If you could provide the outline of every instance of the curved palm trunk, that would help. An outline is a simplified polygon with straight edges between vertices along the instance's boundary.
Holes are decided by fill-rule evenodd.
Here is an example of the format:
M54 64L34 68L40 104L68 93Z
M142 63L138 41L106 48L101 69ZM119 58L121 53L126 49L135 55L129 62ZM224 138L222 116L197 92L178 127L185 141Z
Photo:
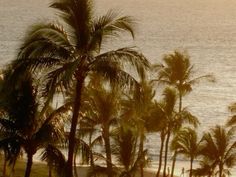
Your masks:
M177 155L177 151L175 150L173 157L172 166L171 173L171 177L175 176L174 175L175 166Z
M182 110L182 99L183 95L181 90L179 89L178 88L179 92L179 114Z
M74 154L73 165L74 163L73 167L74 165L74 176L77 177L78 177L77 168L76 162L76 158L78 150L78 146L80 145L76 146Z
M161 144L159 156L159 161L158 170L156 176L157 177L161 176L160 175L160 174L162 163L163 150L164 146L165 139L165 135L162 131L161 136Z
M106 157L107 169L107 173L108 177L112 177L113 176L112 173L113 173L112 166L111 150L110 144L109 131L109 126L105 125L107 126L104 126L103 133L103 137L105 145Z
M144 158L143 151L144 147L143 149L144 145L144 135L142 132L140 135L139 151L139 156L140 156L142 160L141 159L140 170L140 176L143 177L144 177L144 170L143 172L144 164Z
M48 177L52 177L52 165L49 165L48 168L49 168L48 171Z
M190 172L189 177L192 177L192 173L193 165L193 157L191 157L190 162Z
M222 177L223 170L223 166L222 162L220 162L219 167L219 177Z
M170 130L168 130L166 142L165 147L165 159L164 164L163 177L166 177L166 172L167 164L168 150L169 144L170 134Z
M177 151L175 150L172 162L171 175L171 177L173 177L174 176L175 166L177 154ZM182 110L182 93L180 89L179 92L179 114Z
M76 130L77 125L78 121L79 112L81 104L81 96L84 82L84 78L82 77L77 77L76 90L74 103L73 110L73 114L72 118L70 131L69 136L69 144L68 157L66 171L66 177L73 177L73 161L74 151L76 140L75 138Z
M3 177L7 176L6 175L6 171L7 163L6 152L4 150L4 156L3 169Z
M30 177L31 170L33 162L33 154L31 153L27 153L27 163L25 173L25 177Z

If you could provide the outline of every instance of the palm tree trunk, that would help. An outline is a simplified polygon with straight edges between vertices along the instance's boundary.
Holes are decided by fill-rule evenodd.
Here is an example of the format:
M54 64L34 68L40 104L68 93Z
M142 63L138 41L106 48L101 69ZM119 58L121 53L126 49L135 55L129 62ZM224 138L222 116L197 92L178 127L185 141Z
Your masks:
M31 153L27 153L27 163L25 173L25 177L30 177L31 170L33 162L33 154Z
M12 165L11 170L10 177L14 177L15 173L15 168L17 157L16 157L13 162Z
M77 78L76 89L74 104L73 109L73 114L72 118L70 131L69 136L69 145L68 156L66 172L66 177L73 177L73 162L74 150L76 141L75 137L76 131L76 129L78 121L79 112L81 104L81 96L83 87L84 79L83 77L79 77Z
M182 110L182 93L179 89L179 114Z
M222 177L223 170L223 166L222 162L220 162L219 167L219 177Z
M7 176L6 175L6 171L7 163L6 152L4 150L4 156L3 169L3 177Z
M162 163L163 150L164 146L165 139L165 135L162 131L161 133L161 144L159 156L159 161L158 170L156 176L157 177L161 176L160 175L160 174Z
M165 159L164 164L163 177L166 177L166 173L167 163L168 152L169 144L170 134L170 130L168 130L166 142L165 147Z
M78 146L79 146L78 144L75 148L74 157L73 162L74 166L73 164L74 168L74 176L77 177L78 177L77 170L76 160L76 156L78 151Z
M48 168L49 172L48 170L48 176L51 177L52 177L52 165L50 165L48 166L49 170Z
M177 156L177 151L175 150L173 157L172 166L171 173L171 177L174 177L174 173L176 160Z
M191 157L190 162L190 172L189 177L192 177L192 173L193 165L193 157Z
M141 157L140 172L140 177L144 177L144 170L143 172L144 164L144 159L143 152L144 140L144 136L142 132L144 131L142 129L141 131L140 137L139 148L139 156Z
M105 145L106 157L107 169L108 177L112 177L113 176L112 173L113 173L112 166L111 150L110 143L109 130L109 126L105 125L107 126L104 126L103 132L103 136Z

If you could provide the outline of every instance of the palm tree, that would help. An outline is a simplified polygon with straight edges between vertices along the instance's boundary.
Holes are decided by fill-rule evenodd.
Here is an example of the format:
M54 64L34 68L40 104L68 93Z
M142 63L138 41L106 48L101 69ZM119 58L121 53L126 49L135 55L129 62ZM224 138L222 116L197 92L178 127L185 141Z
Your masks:
M172 133L175 119L176 119L177 113L175 110L175 105L177 97L175 90L176 89L174 89L168 87L164 90L163 94L164 96L162 103L160 103L160 109L162 109L164 115L166 120L166 127L167 125L166 132L166 137L165 148L164 163L163 176L166 176L167 161L169 144L171 133Z
M25 173L25 177L30 177L31 168L33 163L33 157L37 150L44 147L49 143L56 143L55 140L59 140L61 136L60 130L57 123L53 122L51 116L47 117L38 117L38 107L39 105L36 99L38 95L37 88L33 84L32 78L29 73L29 75L20 81L15 85L11 85L10 92L6 94L6 97L0 102L0 106L3 111L5 111L5 117L0 118L0 124L4 134L0 142L0 147L8 147L7 151L15 160L19 155L21 149L25 149L24 150L27 156L27 163ZM6 80L6 85L5 89L7 89L9 85L7 83L8 80Z
M95 125L100 126L101 134L102 138L104 142L106 158L107 172L108 176L113 174L113 170L112 165L113 167L112 159L111 154L112 156L110 137L111 137L110 133L112 126L116 124L119 116L119 104L120 106L119 99L119 91L116 89L107 90L103 88L99 88L101 89L91 89L89 93L91 98L90 101L90 117Z
M125 95L124 99L122 101L122 110L123 114L122 119L132 119L137 124L139 131L139 155L142 160L141 159L140 166L140 171L141 177L143 177L144 173L143 170L145 163L145 158L144 153L145 155L144 145L146 129L145 125L148 118L150 114L150 110L151 110L154 104L153 100L155 95L155 92L151 83L147 80L145 75L142 75L140 83L140 86L134 90L131 96L126 94Z
M94 118L96 113L92 112L94 111L92 107L86 111L86 112L84 116L82 116L82 120L80 122L80 126L79 131L77 136L78 138L77 150L76 151L81 153L82 159L82 164L87 163L85 164L90 164L91 168L94 168L95 164L94 159L94 147L98 145L102 146L103 144L103 139L101 135L100 134L100 130L98 126L99 122L95 119Z
M116 134L114 138L113 153L114 153L116 157L118 162L122 165L122 170L119 176L122 177L131 177L135 176L142 159L138 154L137 150L138 132L137 126L135 126L128 121L122 121L120 126L117 130Z
M59 176L63 177L65 170L64 170L66 162L66 160L64 156L59 149L54 146L55 145L48 144L45 148L43 152L41 154L41 160L47 162L49 168L49 172L48 177L52 177L52 169L55 169L57 176Z
M192 170L192 174L195 176L203 176L212 177L214 175L215 165L216 164L212 164L212 160L211 162L208 158L204 158L199 161L199 166L201 166L197 168Z
M162 165L163 153L164 147L164 143L166 139L167 131L167 121L164 110L164 104L155 102L155 104L152 110L151 109L151 113L146 122L145 128L146 127L148 132L158 132L160 136L161 143L159 153L159 158L158 169L156 175L156 177L159 177L160 175Z
M225 169L225 167L230 168L231 168L236 165L236 142L234 138L234 134L235 132L234 128L232 128L228 129L222 126L218 125L211 129L209 133L205 133L202 139L202 148L201 153L203 157L207 159L211 162L212 166L218 166L218 171L219 177L222 177Z
M166 175L167 161L169 146L171 135L178 131L184 123L192 124L193 126L197 126L199 122L198 122L197 118L185 109L183 109L180 113L175 109L177 98L176 88L168 87L164 89L163 93L164 97L163 98L160 102L156 103L156 106L153 108L151 116L153 116L148 119L148 129L154 131L160 131L161 140L161 144L159 161L159 165L158 170L156 176L158 177L160 174L162 162L162 156L163 150L165 147L164 162L164 166L163 173L164 177Z
M70 132L69 137L69 145L67 169L67 176L72 177L72 168L75 140L76 129L81 105L81 97L87 76L90 72L100 73L114 83L118 82L123 85L128 83L132 84L136 83L133 77L123 70L122 64L127 63L135 67L140 75L148 65L147 59L133 48L123 48L107 52L100 54L104 41L114 36L117 37L120 32L129 32L134 38L133 23L132 18L126 16L120 17L115 13L110 10L106 15L96 18L93 16L92 0L55 0L50 6L59 11L59 16L65 25L64 27L58 23L41 23L33 26L27 35L19 53L18 58L15 62L15 66L22 72L26 69L35 69L50 68L50 72L46 74L46 92L51 99L53 92L59 88L64 88L68 89L70 84L74 81L75 89L75 94Z
M160 131L161 144L159 160L159 164L156 176L159 177L161 169L162 163L162 157L163 149L165 153L164 156L164 165L163 176L166 176L167 159L168 153L169 143L171 135L173 132L175 121L178 115L176 109L175 111L175 106L177 98L176 90L174 88L168 87L164 89L163 94L163 98L160 102L156 102L155 105L152 110L150 116L147 120L147 127L149 131Z
M190 62L190 58L187 53L181 52L176 50L173 54L169 54L164 56L163 60L164 64L160 65L158 65L158 70L159 70L158 74L158 78L153 81L157 81L161 84L170 85L174 86L178 90L179 98L179 112L183 111L182 110L182 102L183 96L184 96L191 91L192 91L192 87L193 85L198 83L203 79L214 82L214 79L212 75L205 75L194 78L193 75L193 66ZM176 160L174 156L173 160L171 173L171 177L173 177L175 165Z
M197 135L196 131L190 128L181 128L175 136L173 140L171 145L171 149L175 151L176 150L178 154L182 154L188 158L190 159L190 172L189 177L192 177L193 162L195 158L199 155L199 143L197 139Z
M211 75L205 75L193 78L193 65L191 65L190 58L188 54L183 52L178 51L174 51L174 53L172 54L165 55L163 59L163 65L161 65L158 75L159 75L157 79L154 81L158 81L160 84L173 85L178 90L179 98L179 112L181 112L182 108L182 100L183 96L192 91L192 86L195 84L199 83L202 79L206 79L213 82L214 80L213 76Z

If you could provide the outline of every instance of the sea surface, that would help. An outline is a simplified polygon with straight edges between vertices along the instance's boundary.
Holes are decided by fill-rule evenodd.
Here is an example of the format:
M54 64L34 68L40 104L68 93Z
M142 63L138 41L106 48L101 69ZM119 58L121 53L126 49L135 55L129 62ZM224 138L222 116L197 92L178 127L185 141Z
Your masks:
M136 20L136 36L134 41L130 38L126 36L120 39L110 41L104 46L104 50L125 46L137 46L152 63L160 62L164 54L170 53L177 49L182 50L187 50L193 63L196 77L206 74L213 74L216 79L215 83L202 82L194 86L192 92L183 99L184 104L192 113L198 117L201 122L200 132L202 133L217 124L223 124L230 115L228 110L228 106L236 101L236 0L134 0L95 0L96 14L104 14L110 9L116 10L122 15L128 15L133 16ZM15 57L21 41L29 27L32 23L44 22L57 19L53 10L48 8L50 0L0 0L0 64L2 68ZM158 136L154 134L150 134L147 138L147 147L151 155L154 165L157 158ZM188 162L182 159L179 159L177 175L179 175L182 167L188 168ZM235 168L232 176L236 176Z

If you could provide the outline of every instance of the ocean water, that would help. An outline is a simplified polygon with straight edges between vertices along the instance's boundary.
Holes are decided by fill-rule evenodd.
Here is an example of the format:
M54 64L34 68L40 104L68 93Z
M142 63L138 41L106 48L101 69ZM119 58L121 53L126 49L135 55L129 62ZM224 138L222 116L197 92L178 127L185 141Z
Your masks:
M216 83L210 83L204 82L194 86L193 90L189 95L184 98L184 104L192 113L198 117L201 122L200 132L206 131L211 127L217 124L223 124L230 115L228 111L228 107L231 103L236 102L236 4L236 0L135 0L96 0L95 5L97 14L103 14L109 9L117 10L121 14L133 16L136 20L136 36L133 42L125 36L120 40L111 41L103 48L114 48L126 45L133 46L137 46L152 63L160 62L163 55L172 52L176 49L187 50L191 58L194 65L196 77L205 74L213 74L216 79ZM50 0L0 0L0 65L2 67L14 58L20 43L29 25L36 22L44 21L57 18L53 14L53 10L48 8ZM158 142L158 137L154 133L147 136L147 146L155 164ZM180 159L178 168L187 167L188 162ZM236 176L235 168L234 175Z

